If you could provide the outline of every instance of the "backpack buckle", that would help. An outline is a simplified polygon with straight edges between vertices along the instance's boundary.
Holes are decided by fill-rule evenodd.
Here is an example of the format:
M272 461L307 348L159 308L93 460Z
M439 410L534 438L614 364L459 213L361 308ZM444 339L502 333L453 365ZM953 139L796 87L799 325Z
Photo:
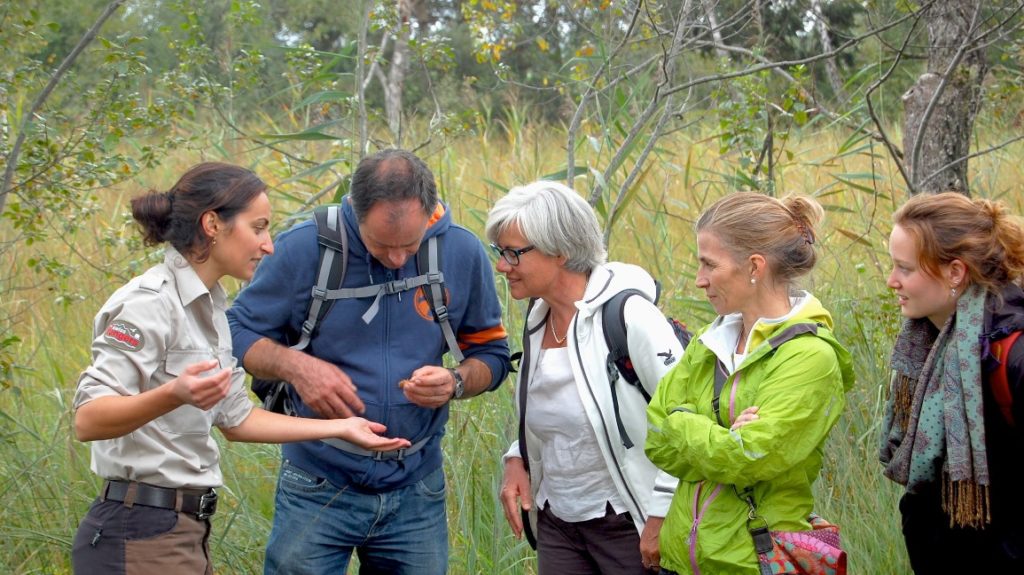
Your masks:
M397 280L393 280L385 284L385 292L389 295L405 291L409 288L407 279L401 279Z
M315 322L307 319L307 320L303 322L301 330L304 335L310 336L315 328Z
M606 360L606 369L609 382L614 386L615 382L618 380L620 373L616 363L614 359L610 353Z
M447 306L443 305L439 305L434 311L435 315L435 321L442 322L448 320L448 310Z
M409 448L402 448L389 452L383 452L379 451L372 454L372 459L376 461L390 460L393 459L397 461L402 461L404 458Z

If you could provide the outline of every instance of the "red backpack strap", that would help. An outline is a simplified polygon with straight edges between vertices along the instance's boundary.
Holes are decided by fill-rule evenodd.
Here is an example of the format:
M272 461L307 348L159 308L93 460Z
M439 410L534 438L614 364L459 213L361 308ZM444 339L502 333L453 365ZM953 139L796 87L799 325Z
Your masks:
M1010 351L1017 339L1021 335L1022 331L1016 331L1005 337L992 343L992 352L999 362L999 366L990 377L990 383L996 402L1006 421L1010 426L1015 427L1012 407L1013 399L1009 387L1007 372L1007 367Z

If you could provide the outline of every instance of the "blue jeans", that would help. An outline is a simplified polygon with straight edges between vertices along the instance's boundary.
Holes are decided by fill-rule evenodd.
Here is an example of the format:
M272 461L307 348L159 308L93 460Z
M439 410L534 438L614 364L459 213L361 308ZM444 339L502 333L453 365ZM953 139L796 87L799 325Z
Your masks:
M323 478L316 477L292 465L286 459L282 464L276 493L274 520L266 551L264 575L319 575L345 573L354 549L360 560L360 575L386 574L407 575L442 575L447 571L448 547L444 473L441 467L413 485L381 493L367 493L343 486L337 486Z

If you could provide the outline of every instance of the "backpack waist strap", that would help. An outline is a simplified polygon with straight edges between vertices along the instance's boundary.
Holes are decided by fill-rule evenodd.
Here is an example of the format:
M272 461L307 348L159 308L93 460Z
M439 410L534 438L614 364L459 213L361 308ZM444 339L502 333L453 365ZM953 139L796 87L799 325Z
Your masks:
M320 441L337 449L356 455L371 457L377 461L394 459L400 461L406 457L421 450L430 440L434 436L429 436L418 441L407 448L403 448L396 450L383 452L367 450L349 442L338 438L331 438L321 439Z

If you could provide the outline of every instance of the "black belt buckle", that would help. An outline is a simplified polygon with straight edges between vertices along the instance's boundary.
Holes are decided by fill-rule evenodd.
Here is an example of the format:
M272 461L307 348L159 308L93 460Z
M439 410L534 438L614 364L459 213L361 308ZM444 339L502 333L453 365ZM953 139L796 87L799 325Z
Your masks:
M211 488L209 492L200 496L199 506L199 510L196 516L197 519L202 520L209 518L216 512L218 496L215 489Z

